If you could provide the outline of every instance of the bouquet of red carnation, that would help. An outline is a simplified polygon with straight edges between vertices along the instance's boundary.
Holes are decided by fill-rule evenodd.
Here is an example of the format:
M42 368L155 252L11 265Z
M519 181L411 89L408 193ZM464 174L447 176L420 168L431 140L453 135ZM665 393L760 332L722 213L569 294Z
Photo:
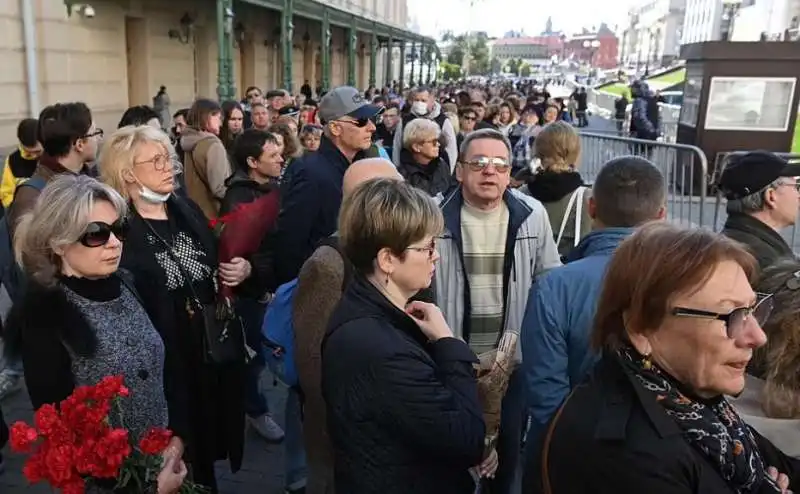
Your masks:
M218 262L228 262L236 257L248 257L257 251L263 238L276 222L280 205L278 192L275 190L253 201L239 204L227 214L210 221L210 226L217 234L219 239L218 256ZM226 286L220 282L220 289L218 294L217 315L220 320L230 318L233 314L232 304L234 295L232 287Z
M10 442L13 452L30 454L23 468L24 476L32 483L44 482L66 494L83 494L87 486L105 482L116 492L145 492L148 487L156 485L163 459L161 455L172 437L171 431L156 427L144 434L136 445L131 444L127 429L111 427L109 416L112 406L118 406L119 400L129 395L129 391L123 384L123 376L108 376L93 386L80 386L56 408L54 405L44 405L35 412L34 427L20 421L12 425ZM185 481L179 492L186 494L206 492L206 489Z

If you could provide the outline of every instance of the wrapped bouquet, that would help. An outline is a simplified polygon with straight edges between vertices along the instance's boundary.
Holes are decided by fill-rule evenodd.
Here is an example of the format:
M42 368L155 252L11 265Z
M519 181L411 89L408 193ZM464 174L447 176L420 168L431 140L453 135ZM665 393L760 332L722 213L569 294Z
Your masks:
M510 377L516 365L514 358L519 338L519 333L514 331L506 331L502 336L497 349L479 355L480 364L478 366L478 390L486 426L485 449L487 455L494 449L499 435L501 416L501 405L507 389Z

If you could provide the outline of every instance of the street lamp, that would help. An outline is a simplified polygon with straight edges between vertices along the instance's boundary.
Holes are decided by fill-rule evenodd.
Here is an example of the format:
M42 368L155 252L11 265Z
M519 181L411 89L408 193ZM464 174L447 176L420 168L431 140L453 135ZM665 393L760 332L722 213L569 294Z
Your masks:
M589 66L592 67L593 63L594 56L597 50L600 46L600 40L587 40L583 42L583 48L589 50Z

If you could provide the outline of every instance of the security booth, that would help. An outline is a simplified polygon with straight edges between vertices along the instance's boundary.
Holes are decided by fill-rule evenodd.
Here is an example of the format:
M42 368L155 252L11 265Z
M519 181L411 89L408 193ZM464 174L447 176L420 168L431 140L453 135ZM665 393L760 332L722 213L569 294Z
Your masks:
M708 161L707 179L709 184L715 183L717 158L728 152L761 149L777 152L790 152L800 98L798 83L800 72L800 44L792 42L733 42L714 41L684 45L681 50L681 58L687 61L683 101L678 121L677 142L697 146L704 152ZM701 170L693 170L696 184Z

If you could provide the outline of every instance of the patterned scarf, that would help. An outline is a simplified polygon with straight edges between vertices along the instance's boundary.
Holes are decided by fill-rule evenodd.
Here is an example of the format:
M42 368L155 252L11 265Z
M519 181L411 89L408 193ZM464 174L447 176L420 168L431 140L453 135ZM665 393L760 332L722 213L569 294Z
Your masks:
M767 473L751 430L741 419L731 405L722 397L712 403L702 403L684 395L674 384L672 379L654 364L646 367L642 356L633 347L624 347L617 352L621 363L626 370L634 375L642 386L654 395L656 400L681 429L687 441L709 458L717 467L724 480L739 494L757 493L764 487L764 492L782 492Z

